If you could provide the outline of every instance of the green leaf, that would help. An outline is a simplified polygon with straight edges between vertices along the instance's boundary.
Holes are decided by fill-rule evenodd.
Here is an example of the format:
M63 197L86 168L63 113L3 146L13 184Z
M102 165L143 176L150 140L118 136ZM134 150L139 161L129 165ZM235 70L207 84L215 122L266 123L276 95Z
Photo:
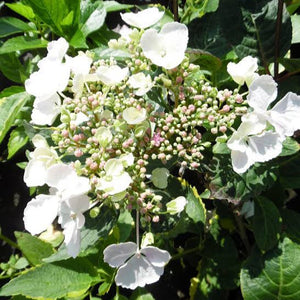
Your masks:
M107 210L102 212L95 218L91 218L87 213L85 216L86 221L84 226L81 230L81 251L80 255L83 256L89 254L88 250L96 246L96 244L101 238L105 238L116 223L116 217L111 210ZM67 251L65 244L63 244L60 248L58 252L49 257L44 259L45 262L53 262L57 261L64 260L70 257Z
M283 59L279 59L279 63L283 65L287 71L292 72L299 72L300 70L300 59L293 59L281 58Z
M283 221L283 229L287 236L294 241L298 243L300 243L300 214L292 210L288 209L283 209L281 212L282 217Z
M206 217L206 212L205 207L195 187L191 188L192 187L188 187L188 191L186 197L186 198L188 202L185 208L185 210L187 214L195 223L200 222L204 223L205 225Z
M134 5L128 4L121 4L115 1L104 1L103 4L105 9L107 13L112 12L128 9L129 9L135 6Z
M16 33L29 31L32 29L28 24L24 22L19 19L12 17L3 17L1 18L0 19L0 37L5 37Z
M67 296L68 294L85 291L93 284L101 280L92 264L87 259L79 257L75 259L71 259L50 264L45 264L39 267L34 268L12 280L0 289L0 296L9 296L21 294L28 297L48 299L50 298L55 299Z
M5 89L0 92L0 98L8 97L15 94L20 93L25 91L24 87L18 86L11 86Z
M244 173L240 175L233 171L230 158L228 155L217 155L209 162L209 177L210 179L209 188L212 197L219 199L225 199L236 202L237 201L250 199L259 196L264 191L268 189L273 185L277 178L278 168L274 163L264 164L256 164L250 168Z
M292 158L286 158L288 159L286 163L282 163L280 167L280 181L283 187L288 188L300 188L300 153L298 153Z
M130 212L127 210L125 210L120 213L117 223L117 225L119 229L120 238L119 240L120 242L124 242L127 241L128 237L129 237L133 227L134 221L132 217Z
M48 41L39 39L27 39L23 36L18 36L20 37L15 37L8 40L0 47L0 54L13 53L16 51L29 50L34 49L43 48L47 47Z
M149 293L146 289L142 288L137 288L132 294L130 297L130 300L155 300L151 294L152 293Z
M291 300L300 299L300 292L299 288L300 284L300 278L299 274L300 264L300 245L292 242L291 240L286 237L279 243L278 248L273 249L262 255L261 254L258 249L255 249L242 268L240 277L242 294L245 300L261 299L268 300Z
M15 232L16 239L21 251L31 264L36 265L42 264L43 263L42 259L48 257L54 253L54 250L50 244L43 241L38 238L31 235L27 233L19 232Z
M15 52L11 52L13 53L9 53L0 55L0 70L8 79L17 83L22 83L27 79L28 75L25 68L23 64L21 64Z
M261 62L265 64L274 61L275 55L274 47L276 38L276 29L278 2L277 0L259 0L242 2L237 0L230 0L225 3L221 1L219 13L222 13L222 26L228 42L232 45L237 55L241 58L249 55L260 58ZM292 29L290 16L284 5L283 12L279 43L279 57L283 57L290 48L292 36Z
M27 2L31 7L36 15L44 22L49 26L50 26L55 33L61 36L69 37L74 34L78 24L80 11L80 0L27 0Z
M21 148L27 144L29 138L28 137L23 127L18 127L11 132L10 137L8 143L8 155L7 159L9 159L13 157Z
M266 198L260 197L255 200L255 212L253 218L253 231L256 242L258 246L261 250L266 251L273 248L277 243L280 235L281 229L281 219L280 214L277 208L274 203Z
M21 109L26 103L30 98L30 96L25 92L21 93L15 94L14 95L7 97L1 98L0 101L0 143L1 143L6 134L12 125L16 117Z
M19 14L27 19L31 21L34 21L35 15L31 7L24 4L20 2L15 2L17 3L8 3L5 5L15 12Z
M292 15L291 18L293 31L292 32L292 44L300 43L300 15L296 14L294 15ZM300 4L299 5L300 7Z
M97 2L93 3L91 8L91 2L87 1L83 1L83 3L87 2L89 6L85 6L83 10L81 7L82 15L80 19L81 24L80 29L84 36L86 37L91 33L101 28L104 23L106 15L106 11L104 7L102 2Z
M287 156L292 155L298 152L300 148L300 147L297 141L290 137L287 137L283 143L283 148L281 153L280 156Z
M230 154L231 152L226 143L222 143L218 142L213 146L213 153L216 154Z

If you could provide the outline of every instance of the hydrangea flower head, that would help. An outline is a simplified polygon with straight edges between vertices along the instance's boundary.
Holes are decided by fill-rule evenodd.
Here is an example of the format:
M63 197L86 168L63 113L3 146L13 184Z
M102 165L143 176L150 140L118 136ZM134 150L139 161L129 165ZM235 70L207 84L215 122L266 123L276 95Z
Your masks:
M122 13L120 14L123 21L127 23L129 25L143 29L151 26L158 22L163 16L164 15L164 11L159 11L157 7L153 7L141 11L136 13L128 12L130 13Z
M164 271L164 267L169 261L171 257L169 253L156 247L150 246L145 247L139 250L137 244L130 242L125 242L127 243L113 244L107 247L104 251L104 261L108 263L110 266L118 268L118 270L115 279L116 284L125 288L132 289L139 287L143 287L147 284L153 283L159 280Z
M188 30L186 25L176 22L172 22L164 25L159 33L154 29L149 29L145 31L141 38L140 42L144 55L152 61L153 63L166 69L172 69L178 66L183 60L185 55L185 51L187 47L188 39Z

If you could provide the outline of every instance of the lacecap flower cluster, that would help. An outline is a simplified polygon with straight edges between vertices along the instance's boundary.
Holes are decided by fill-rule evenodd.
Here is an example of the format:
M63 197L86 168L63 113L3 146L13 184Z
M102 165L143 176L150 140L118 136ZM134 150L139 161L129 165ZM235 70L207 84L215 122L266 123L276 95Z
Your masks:
M239 85L248 84L249 90L247 102L238 90L218 90L210 85L198 66L191 63L187 54L188 30L186 26L176 22L162 23L163 12L155 7L136 13L125 13L120 16L132 28L124 27L120 30L121 38L109 41L109 48L124 53L125 61L117 62L114 58L94 60L92 52L80 52L74 58L67 55L69 46L66 40L61 38L48 44L48 55L38 62L38 68L25 83L26 91L35 97L31 119L33 126L49 126L53 132L50 139L38 134L33 139L34 151L30 153L29 161L25 170L24 179L28 187L48 185L49 194L39 194L27 204L24 214L25 228L32 234L39 234L46 230L56 218L62 229L69 255L76 257L80 251L80 230L85 224L84 212L106 205L119 209L135 210L139 217L136 226L160 221L160 214L178 214L185 209L187 199L182 195L163 203L161 194L156 192L168 188L168 177L172 176L165 166L168 161L175 159L180 168L198 169L206 151L211 147L211 142L202 139L201 128L217 138L228 140L227 144L231 151L233 169L239 173L245 172L254 163L270 160L280 154L283 140L300 127L298 118L300 103L299 96L290 93L268 111L268 106L276 97L276 85L270 76L260 76L256 73L257 60L249 57L240 62L240 67L229 63L228 72ZM104 260L112 266L118 268L115 280L117 285L132 289L157 281L171 257L167 251L145 244L140 247L138 236L136 241L110 245L104 250ZM161 160L161 167L148 171L149 164L155 160ZM233 123L242 115L240 127L231 135Z

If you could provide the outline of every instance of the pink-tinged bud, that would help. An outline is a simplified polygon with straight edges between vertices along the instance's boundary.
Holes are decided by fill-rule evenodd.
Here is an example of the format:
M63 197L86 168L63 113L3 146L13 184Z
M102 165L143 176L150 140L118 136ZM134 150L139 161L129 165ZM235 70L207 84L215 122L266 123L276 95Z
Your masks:
M79 142L80 140L80 136L76 134L76 136L75 134L73 138L74 142Z
M188 106L188 109L191 111L189 112L194 112L195 110L195 106L191 104Z
M80 157L84 154L82 150L81 149L77 149L74 151L74 155L77 157Z
M144 161L141 159L140 158L137 162L137 164L141 166L144 165Z
M159 216L157 215L155 216L153 216L152 220L154 223L158 223L159 221Z
M153 206L152 203L148 202L146 206L147 209L150 210L154 207Z
M192 143L195 144L197 144L199 140L198 138L194 136L192 139Z
M95 100L94 96L89 96L88 99L89 102L93 102Z
M181 122L184 123L188 122L187 121L187 116L186 118L185 116L181 118Z
M128 204L127 207L128 210L132 210L133 207L132 204Z
M173 120L173 116L168 116L166 119L166 123L171 123Z
M184 149L183 145L182 144L178 144L177 146L177 150L180 151Z
M141 214L146 214L147 213L147 209L145 208L141 208L140 211Z
M180 76L179 75L176 79L176 82L177 84L181 84L183 82L183 78Z
M91 158L87 158L85 162L87 166L90 166L93 162L93 160Z
M91 131L92 134L94 135L97 131L97 129L96 128L92 128Z
M140 170L141 173L146 173L146 168L144 167L143 166Z
M216 118L212 115L209 115L208 117L208 121L213 122L215 119Z
M243 100L242 96L238 94L239 95L236 95L235 99L236 103L240 104L244 101Z
M94 162L90 165L90 169L93 170L97 170L98 168L98 164L95 162Z
M76 124L72 124L71 122L70 127L70 129L74 131L74 129L75 131L77 127Z
M229 112L230 110L230 106L228 105L224 105L222 109L223 112Z
M225 133L227 131L227 127L223 125L224 126L220 126L220 129L219 127L220 132Z
M200 164L196 162L192 162L191 165L192 168L197 168L201 165Z
M158 155L158 159L162 159L160 160L165 159L166 155L163 153L159 153Z
M95 107L99 105L99 102L97 100L93 100L95 101L92 101L92 106Z
M62 129L62 136L66 138L67 137L69 137L69 131L64 129L63 131Z

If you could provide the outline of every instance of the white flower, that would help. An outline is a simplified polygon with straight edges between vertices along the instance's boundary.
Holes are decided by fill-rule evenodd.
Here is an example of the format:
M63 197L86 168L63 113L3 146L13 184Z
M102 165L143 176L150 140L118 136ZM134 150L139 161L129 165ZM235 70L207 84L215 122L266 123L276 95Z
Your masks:
M90 66L92 62L92 58L89 57L89 56L82 52L81 52L75 57L71 57L66 55L66 62L74 75L73 82L72 90L75 94L75 97L78 98L81 96L85 82L90 81L96 81L97 77L93 76L93 74L89 74L90 68Z
M169 261L171 257L167 251L151 246L146 247L139 250L136 244L132 242L125 242L127 243L113 244L107 247L104 251L104 261L108 263L110 266L118 268L118 270L115 279L116 284L125 288L134 289L138 287L143 287L147 284L153 283L159 280L164 271L164 267Z
M65 238L64 242L67 246L68 254L75 258L80 251L80 245L81 239L80 230L83 226L85 222L85 218L83 214L86 211L90 208L90 204L89 197L85 195L81 195L79 196L70 198L60 203L60 207L58 223L60 223L62 227Z
M123 118L127 123L131 125L135 125L143 122L146 118L146 109L143 108L139 109L138 109L134 107L129 107L124 110L122 114Z
M24 181L28 187L45 185L46 181L47 169L58 162L58 156L55 150L49 147L45 138L40 135L35 135L32 140L33 143L36 148L33 152L30 153L30 159L25 169L24 176Z
M128 67L122 68L116 65L112 65L114 66L101 66L97 69L96 73L98 77L98 80L102 81L105 84L109 86L116 85L123 81L126 77L128 75L129 71Z
M127 23L129 25L143 29L151 26L158 22L163 16L164 15L164 11L159 11L157 7L153 7L141 11L136 13L131 13L133 12L120 14L123 21Z
M24 216L23 221L24 219L25 229L33 235L38 234L46 230L52 223L57 216L58 212L59 203L60 199L55 195L47 195L42 194L38 195L28 203L24 211Z
M282 142L279 134L271 131L264 131L266 125L264 120L260 119L258 115L251 113L244 118L243 121L236 132L235 131L227 143L228 147L232 150L231 155L232 163L234 171L238 173L243 173L252 165L256 162L264 162L276 157L281 153L282 147Z
M252 165L256 162L264 162L273 159L281 153L282 147L282 143L287 136L291 136L295 130L300 129L300 96L290 92L273 106L269 111L268 106L277 98L277 85L271 76L267 75L262 75L253 81L249 88L249 93L247 98L249 106L253 108L252 112L242 117L242 122L238 129L227 142L228 147L232 150L231 154L233 169L238 173L243 173ZM269 123L274 127L274 131L268 130L267 129Z
M168 169L164 168L157 168L152 171L151 180L155 187L162 189L164 189L167 187L168 183L168 179L169 173Z
M260 117L274 126L275 130L281 137L284 140L286 136L291 136L296 130L300 129L300 96L297 95L291 92L287 93L283 98L274 105L274 107L268 110L268 106L276 99L277 95L277 85L271 76L267 75L263 75L254 80L249 89L249 93L247 98L249 106L253 108L255 113L259 115Z
M250 56L246 56L248 57L244 57L238 64L232 62L228 63L227 67L227 71L230 75L234 81L240 85L243 85L245 82L249 87L253 80L259 76L256 72L258 68L257 59Z
M54 121L56 117L60 112L60 105L61 105L59 97L56 93L62 92L67 86L70 74L70 68L67 64L62 62L62 60L65 55L68 48L68 43L62 37L59 40L48 43L48 53L46 57L39 61L38 66L39 70L31 74L31 76L25 82L25 88L28 93L36 97L32 114L32 122L39 125L51 125Z
M108 160L105 165L104 168L106 175L98 180L98 182L97 189L102 190L107 193L107 194L112 195L118 194L124 191L128 188L132 181L132 179L129 174L125 171L124 170L123 159L114 158Z
M180 196L176 198L175 199L170 201L166 204L167 208L167 212L172 215L175 214L179 213L183 211L187 203L187 201L185 197L184 196Z
M138 96L142 96L145 94L152 88L153 85L150 74L146 76L144 73L140 72L129 77L128 84L134 89L135 89L134 93Z
M159 33L154 29L149 29L145 31L141 38L140 42L144 55L148 58L155 64L163 67L167 69L171 69L177 67L183 60L185 55L185 51L187 47L188 39L188 30L186 25L176 22L172 22L164 25Z
M53 61L47 60L43 62L43 63L41 68L37 71L31 74L31 76L25 81L25 85L26 91L30 94L43 99L51 97L58 92L62 92L66 87L68 83L70 73L70 69L68 65L59 61Z
M53 95L47 98L36 98L33 105L33 111L32 109L31 119L32 123L36 124L37 125L52 125L58 115L60 114L61 110L61 100L58 94L53 94Z
M75 171L71 166L63 164L57 164L50 167L47 172L46 183L51 187L50 191L51 195L39 195L28 203L24 212L24 217L25 229L29 231L32 234L38 234L47 229L57 216L64 230L65 238L65 242L67 246L68 253L74 257L78 254L80 247L80 234L79 229L84 225L84 216L81 214L89 208L89 199L85 194L90 190L89 179L87 178L78 176Z
M113 137L113 136L110 129L102 126L97 129L95 135L94 135L95 137L98 141L101 147L106 147L112 141Z
M48 42L47 49L48 53L45 59L62 61L69 47L69 45L67 41L63 38L62 37L57 40L49 43ZM40 64L44 61L42 60L38 63Z

